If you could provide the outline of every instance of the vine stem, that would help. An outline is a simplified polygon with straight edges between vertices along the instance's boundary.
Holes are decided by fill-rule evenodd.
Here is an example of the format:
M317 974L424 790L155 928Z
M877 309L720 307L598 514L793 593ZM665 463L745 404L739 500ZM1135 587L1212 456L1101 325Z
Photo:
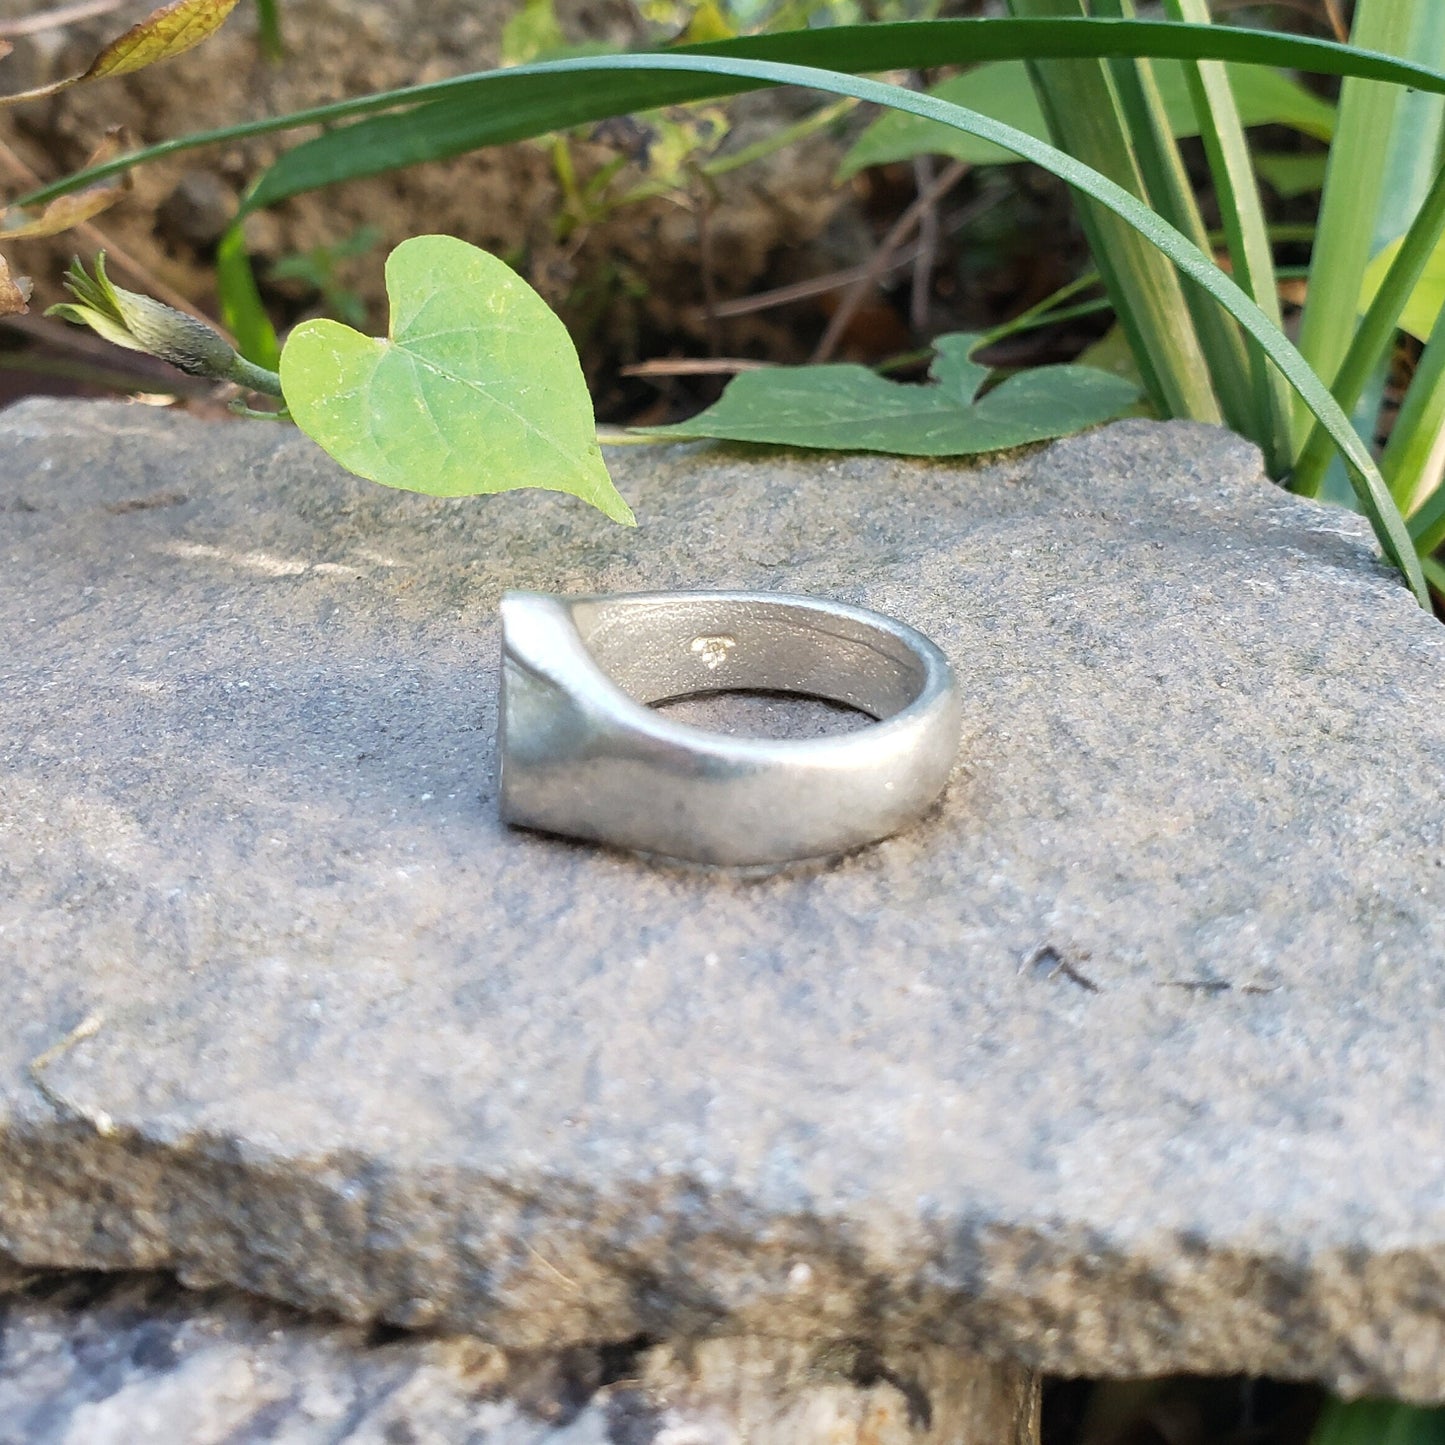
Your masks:
M281 381L278 373L256 365L237 354L234 359L224 379L231 381L249 390L284 399Z

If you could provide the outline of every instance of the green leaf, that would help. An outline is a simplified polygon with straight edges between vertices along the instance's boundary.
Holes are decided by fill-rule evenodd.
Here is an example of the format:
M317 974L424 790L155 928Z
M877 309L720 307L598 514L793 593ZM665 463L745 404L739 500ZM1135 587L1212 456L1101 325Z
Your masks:
M843 157L837 177L844 181L867 167L911 159L921 155L945 156L975 165L1018 164L1019 156L988 142L913 115L890 111L871 124ZM967 106L1044 141L1049 138L1048 128L1024 61L1003 61L981 65L929 88L926 93L935 98Z
M1283 199L1291 199L1320 190L1323 186L1328 157L1326 152L1301 153L1261 152L1254 153L1255 168L1259 176Z
M240 354L256 365L274 371L279 363L280 343L262 301L249 260L243 228L238 224L228 229L218 246L216 260L217 287L222 321L234 336Z
M1348 1403L1336 1400L1327 1406L1312 1438L1312 1445L1445 1445L1445 1411L1377 1401L1362 1400Z
M1372 289L1374 294L1355 330L1331 389L1340 406L1353 409L1365 394L1369 384L1388 364L1403 310L1432 260L1438 259L1445 232L1445 169L1437 173L1404 239L1386 251L1391 258L1388 268ZM1309 496L1320 496L1334 450L1323 428L1315 424L1299 454L1291 484L1293 490ZM1408 433L1399 431L1401 417L1409 425L1417 413L1408 403L1397 418L1392 443L1398 447ZM1379 410L1377 398L1363 408L1371 424ZM1329 500L1349 502L1349 493ZM1417 367L1416 383L1428 368ZM1419 401L1413 381L1409 392ZM1432 450L1435 438L1433 432L1428 439ZM1367 290L1371 271L1366 267Z
M1375 248L1376 222L1386 198L1389 149L1401 91L1347 80L1341 90L1339 129L1330 149L1315 246L1311 255L1307 300L1301 322L1298 345L1302 356L1325 384L1332 387L1355 332L1355 310L1366 267ZM1401 55L1408 50L1417 0L1357 0L1351 32L1356 44ZM1296 443L1302 447L1312 425L1303 405L1296 405L1293 430Z
M1001 148L915 117L893 112L872 123L840 163L839 179L846 179L866 167L935 153L977 165L1016 164L1019 157ZM938 83L927 94L969 107L1041 139L1048 139L1048 130L1024 61L1002 61L982 65ZM1236 65L1226 67L1243 125L1280 124L1326 140L1333 129L1334 108L1279 71ZM1174 137L1198 136L1200 131L1184 71L1177 62L1156 62L1154 73Z
M147 16L101 50L85 71L24 92L0 97L0 108L50 97L79 83L133 73L150 65L185 53L216 32L229 16L239 0L175 0Z
M977 336L957 334L937 338L929 386L894 383L863 367L844 364L771 368L738 374L719 401L695 418L675 425L646 429L648 435L688 438L710 438L824 449L869 451L918 456L958 456L998 450L1066 435L1123 415L1138 401L1138 388L1130 382L1091 368L1071 365L1042 367L1011 376L978 400L989 369L970 360Z
M372 339L329 319L306 322L290 335L280 359L285 400L297 424L347 469L382 484L442 496L470 495L533 487L571 492L620 522L632 524L633 514L612 484L597 444L590 400L574 348L561 322L536 293L502 261L456 238L423 235L400 244L387 260L386 280L392 313L389 339Z
M1135 356L1147 393L1161 415L1247 427L1235 408L1226 409L1214 382L1217 374L1237 379L1245 372L1243 348L1235 344L1233 369L1213 368L1199 322L1210 316L1218 339L1228 346L1218 314L1201 293L1189 294L1167 261L1121 217L1086 199L1078 204L1080 227ZM1168 128L1161 103L1145 93L1143 68L1119 61L1070 61L1030 63L1029 72L1056 147L1115 182L1202 249L1204 227L1179 159L1167 157ZM1083 10L1081 0L1008 0L1012 13L1060 19ZM1097 0L1098 8L1118 9L1125 0ZM1150 189L1160 181L1167 189L1157 194Z
M1180 68L1198 124L1233 271L1242 287L1277 327L1282 322L1273 252L1246 130L1249 117L1239 98L1246 93L1248 71L1232 78L1228 67L1217 64L1184 62ZM1247 356L1250 399L1242 410L1248 424L1243 430L1262 445L1268 473L1276 478L1286 473L1291 455L1289 425L1291 399L1280 375L1270 370L1255 350ZM1165 12L1178 22L1212 24L1207 0L1165 0ZM1226 400L1235 395L1235 383L1220 373L1228 360L1216 353L1211 355L1216 385ZM1192 195L1193 184L1180 160L1180 184ZM1139 62L1139 69L1153 69L1148 62ZM1277 77L1277 72L1258 73Z
M515 65L565 49L566 39L556 15L553 0L524 0L522 7L506 23L502 31L501 56L503 64Z
M1410 532L1420 552L1433 552L1445 542L1445 531L1440 525L1445 496L1441 480L1445 459L1440 456L1437 441L1445 430L1445 325L1438 321L1420 357L1382 457L1381 470L1398 505L1410 518Z
M1419 340L1428 340L1445 303L1445 240L1432 251L1398 318L1399 327ZM1406 239L1402 236L1376 255L1366 268L1359 310L1362 315L1374 300L1398 256Z

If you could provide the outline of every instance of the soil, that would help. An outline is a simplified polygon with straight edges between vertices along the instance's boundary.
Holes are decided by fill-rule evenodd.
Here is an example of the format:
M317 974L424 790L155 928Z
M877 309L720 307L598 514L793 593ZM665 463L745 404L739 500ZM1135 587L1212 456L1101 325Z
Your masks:
M857 258L868 242L853 192L833 186L841 141L823 136L720 178L707 203L706 269L695 198L685 194L629 205L597 223L569 228L549 142L519 144L300 196L249 221L246 233L261 273L282 258L347 243L366 227L376 244L338 267L338 281L363 304L373 329L385 326L380 260L396 242L423 231L455 234L513 260L572 326L594 378L652 352L659 339L696 344L705 338L703 270L716 294L729 296ZM122 124L138 142L151 142L218 125L494 65L511 6L446 0L354 4L347 0L285 0L282 11L288 58L270 64L259 55L252 6L242 6L217 36L183 57L127 77L77 88L0 115L0 141L33 172L49 179L81 165L109 126ZM102 231L151 274L207 310L214 306L214 250L245 189L280 148L269 139L198 152L139 171L133 194L99 220ZM21 89L83 69L99 47L146 10L144 2L57 32L21 38L2 68L6 89ZM561 0L558 11L569 39L620 46L640 38L640 23L628 0ZM732 107L729 146L746 145L814 107L806 97L774 93L744 97ZM572 161L582 180L620 153L634 152L619 185L650 180L645 145L616 127L571 141ZM78 243L74 233L49 241L10 244L12 263L36 281L35 310L60 298L59 275ZM752 318L727 324L715 342L779 357L800 347L781 326ZM287 321L317 309L316 288L291 282L267 287ZM34 0L0 0L0 20L34 12ZM0 156L11 193L25 186L23 172ZM117 279L140 290L145 282L116 264Z

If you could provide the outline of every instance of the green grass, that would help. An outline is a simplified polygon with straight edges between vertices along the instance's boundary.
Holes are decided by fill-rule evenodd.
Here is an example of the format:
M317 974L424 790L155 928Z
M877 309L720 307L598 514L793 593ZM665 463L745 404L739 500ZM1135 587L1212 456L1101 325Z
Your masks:
M1439 206L1426 206L1361 331L1355 326L1360 287L1388 187L1371 152L1391 130L1401 86L1445 96L1445 73L1373 49L1208 23L1202 0L1170 0L1171 21L1136 21L1130 0L1071 0L1013 0L1014 18L918 22L799 31L655 53L579 57L448 79L178 138L48 186L23 202L34 205L129 167L197 147L321 124L331 127L282 155L252 189L246 212L336 182L558 130L610 115L774 85L794 85L891 108L986 140L1053 173L1077 191L1105 286L1159 413L1227 421L1260 443L1275 475L1283 479L1302 461L1301 485L1310 491L1321 455L1341 457L1357 505L1422 602L1429 600L1423 573L1397 498L1417 506L1426 500L1407 472L1438 409L1428 396L1401 415L1408 428L1396 443L1391 487L1346 412L1394 331L1390 316L1437 220ZM1304 69L1347 77L1314 251L1300 353L1280 329L1271 258L1246 142L1222 62ZM1033 64L1053 145L957 104L864 78L854 72L1021 58ZM1147 61L1152 57L1183 60L1221 214L1233 276L1216 265ZM1360 0L1356 39L1407 50L1426 0ZM232 318L260 349L272 344L232 240L226 282Z

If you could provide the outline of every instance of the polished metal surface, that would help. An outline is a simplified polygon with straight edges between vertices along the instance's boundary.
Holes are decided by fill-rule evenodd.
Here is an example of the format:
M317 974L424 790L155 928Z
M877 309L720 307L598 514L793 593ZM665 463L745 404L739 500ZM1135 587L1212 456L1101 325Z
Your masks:
M571 598L514 591L502 598L503 656L500 738L502 818L515 825L712 864L767 864L837 853L881 839L906 827L933 803L946 783L958 747L962 707L954 674L941 652L920 632L880 614L816 598L744 592L679 592ZM736 738L671 720L647 704L718 691L770 691L817 697L857 709L879 720L854 732L808 740Z

